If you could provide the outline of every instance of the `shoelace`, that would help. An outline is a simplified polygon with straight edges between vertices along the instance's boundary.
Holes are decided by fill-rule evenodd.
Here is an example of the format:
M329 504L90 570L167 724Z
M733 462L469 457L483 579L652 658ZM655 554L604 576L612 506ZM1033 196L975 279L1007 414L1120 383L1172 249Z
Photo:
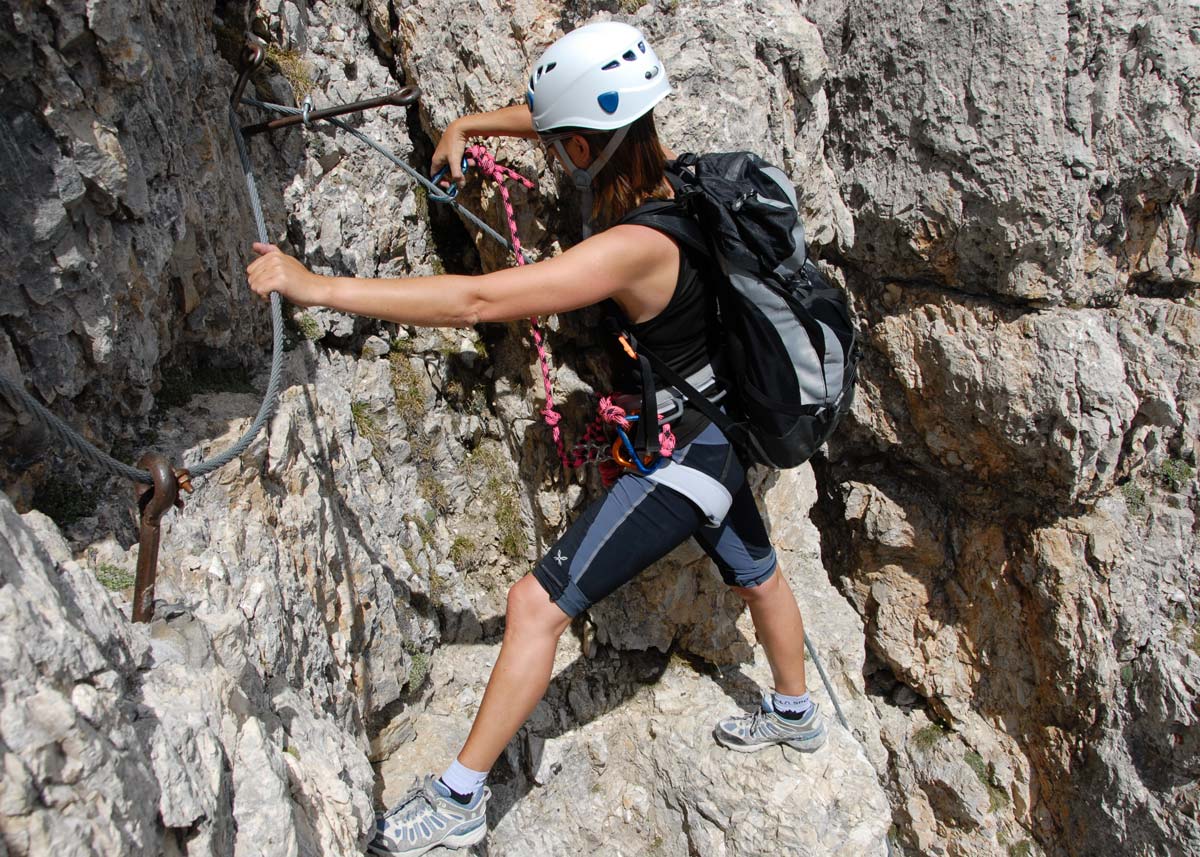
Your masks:
M398 816L402 822L406 823L410 820L416 818L424 808L412 805L421 801L431 810L436 810L436 792L433 792L431 784L417 779L412 787L402 800L384 814L384 818L388 819Z

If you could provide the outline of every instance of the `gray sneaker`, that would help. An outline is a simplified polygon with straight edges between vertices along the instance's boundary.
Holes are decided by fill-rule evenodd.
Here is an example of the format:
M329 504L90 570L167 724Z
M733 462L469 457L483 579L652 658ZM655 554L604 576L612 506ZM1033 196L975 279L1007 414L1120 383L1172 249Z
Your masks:
M376 833L369 847L370 853L392 857L418 857L435 847L464 848L480 842L487 834L485 807L491 793L486 787L481 789L466 806L451 798L449 790L432 774L417 782L403 799L377 819Z
M733 716L720 721L714 731L714 736L719 743L728 748L740 752L753 752L775 744L784 744L803 752L814 752L826 742L826 728L816 702L802 719L792 720L782 717L774 711L771 694L763 692L760 708L756 711Z

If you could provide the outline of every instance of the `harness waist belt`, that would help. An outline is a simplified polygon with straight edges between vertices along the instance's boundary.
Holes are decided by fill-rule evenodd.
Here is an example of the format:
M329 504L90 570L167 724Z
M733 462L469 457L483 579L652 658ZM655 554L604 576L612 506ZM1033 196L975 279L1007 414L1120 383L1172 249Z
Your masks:
M717 403L723 399L726 391L718 385L712 365L707 364L684 380L710 402ZM656 407L664 422L670 422L681 415L687 397L675 387L664 387L656 390ZM640 411L642 403L641 394L619 393L613 396L613 402L628 413Z

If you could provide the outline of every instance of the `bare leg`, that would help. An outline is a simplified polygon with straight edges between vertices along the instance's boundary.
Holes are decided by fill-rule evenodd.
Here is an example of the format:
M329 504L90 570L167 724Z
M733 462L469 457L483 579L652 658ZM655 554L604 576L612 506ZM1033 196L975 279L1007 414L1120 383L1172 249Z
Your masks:
M804 630L801 614L793 594L777 565L775 571L768 580L756 587L733 587L735 591L745 600L749 608L758 639L765 649L772 670L776 691L784 695L797 696L806 693Z
M548 687L558 640L570 623L570 618L550 600L549 595L531 574L527 574L510 589L507 602L506 625L501 650L467 740L457 759L461 764L475 771L488 771L539 702Z

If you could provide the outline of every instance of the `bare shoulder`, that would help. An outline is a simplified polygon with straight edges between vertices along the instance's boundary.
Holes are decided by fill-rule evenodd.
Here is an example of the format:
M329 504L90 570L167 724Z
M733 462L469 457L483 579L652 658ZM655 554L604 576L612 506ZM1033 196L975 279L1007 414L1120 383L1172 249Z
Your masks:
M680 253L677 245L671 237L651 227L631 224L620 224L588 239L584 244L594 241L593 249L606 267L621 285L611 294L631 320L640 322L654 316L666 306L674 292L680 265Z
M605 265L615 272L620 271L626 276L640 277L656 269L676 269L679 260L678 248L673 239L658 230L647 226L630 224L621 224L609 228L581 242L576 248L597 259L602 259Z
M644 252L650 254L659 254L668 252L676 246L674 240L661 231L648 226L636 224L618 224L588 239L590 241L598 239L606 239L605 244L611 246L619 244L635 252Z

